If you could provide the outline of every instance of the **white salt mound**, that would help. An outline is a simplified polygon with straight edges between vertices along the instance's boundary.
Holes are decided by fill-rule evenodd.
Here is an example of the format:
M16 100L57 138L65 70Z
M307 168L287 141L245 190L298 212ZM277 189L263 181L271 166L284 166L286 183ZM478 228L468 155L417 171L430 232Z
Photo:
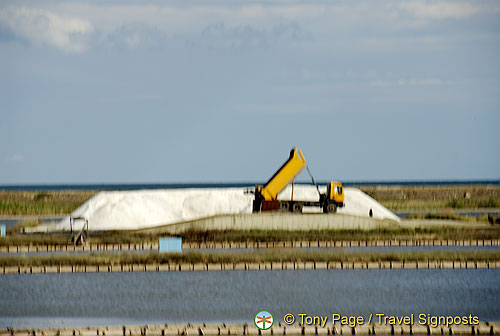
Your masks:
M254 195L246 192L250 188L213 188L211 189L179 189L101 192L90 199L70 215L74 217L85 217L89 223L89 230L131 230L176 223L223 214L234 214L251 213ZM372 208L374 218L389 219L400 221L398 217L360 190L353 188L345 188L345 207L337 210L341 213L363 216L367 216ZM294 200L318 200L319 196L315 187L306 185L296 185L294 189ZM56 225L55 230L68 230L70 226L70 216L67 216ZM278 199L290 199L291 193L291 186L287 186L279 195ZM321 209L311 208L303 210L318 211ZM324 191L325 186L319 190Z

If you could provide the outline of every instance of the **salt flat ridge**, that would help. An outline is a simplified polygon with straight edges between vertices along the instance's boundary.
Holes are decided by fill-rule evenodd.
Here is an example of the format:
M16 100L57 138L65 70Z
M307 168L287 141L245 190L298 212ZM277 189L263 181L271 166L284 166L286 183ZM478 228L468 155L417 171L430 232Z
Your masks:
M130 230L146 228L188 221L217 215L230 214L243 214L252 212L252 202L255 196L249 192L252 188L195 188L187 189L142 190L130 191L105 191L98 193L73 212L55 225L55 230L68 230L70 226L70 216L77 217L81 216L89 220L89 230ZM345 188L345 208L339 208L337 212L359 216L367 216L372 208L374 218L395 220L400 221L398 217L375 200L357 188ZM316 187L308 185L294 185L294 200L318 200L319 198ZM292 187L289 185L279 194L278 198L283 200L290 199ZM320 208L304 208L304 212L321 212ZM319 191L324 192L326 187L322 186Z

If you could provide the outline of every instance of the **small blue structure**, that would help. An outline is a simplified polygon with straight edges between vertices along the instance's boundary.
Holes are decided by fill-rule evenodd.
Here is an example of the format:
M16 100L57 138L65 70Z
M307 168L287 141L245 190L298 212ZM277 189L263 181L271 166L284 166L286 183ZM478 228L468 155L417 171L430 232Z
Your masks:
M160 238L159 239L159 252L182 252L182 237L162 237Z
M6 226L2 224L1 226L0 224L0 237L5 237L6 233Z

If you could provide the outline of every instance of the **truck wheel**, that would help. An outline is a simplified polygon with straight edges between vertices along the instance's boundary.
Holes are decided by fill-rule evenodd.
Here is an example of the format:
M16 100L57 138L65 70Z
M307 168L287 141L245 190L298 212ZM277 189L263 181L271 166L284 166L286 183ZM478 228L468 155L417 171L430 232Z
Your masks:
M289 212L289 204L285 202L280 202L279 207L279 211L282 212Z
M330 213L335 213L337 212L337 208L336 204L328 204L327 207L327 212Z
M302 213L302 211L303 205L300 203L294 203L293 208L293 212L296 213Z

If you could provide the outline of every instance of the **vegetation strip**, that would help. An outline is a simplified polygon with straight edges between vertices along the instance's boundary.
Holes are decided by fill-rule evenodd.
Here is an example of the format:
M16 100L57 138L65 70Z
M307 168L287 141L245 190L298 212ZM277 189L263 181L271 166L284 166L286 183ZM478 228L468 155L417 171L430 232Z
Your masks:
M0 191L0 215L5 216L34 215L65 215L72 212L91 197L97 193L96 191Z
M69 254L50 256L43 255L29 256L6 256L0 257L0 266L43 266L106 265L126 265L133 264L146 265L179 264L187 263L194 264L199 263L203 264L287 262L370 262L393 261L423 262L436 261L451 261L462 262L466 261L483 262L500 261L500 250L448 251L402 251L394 252L352 251L311 251L278 249L270 251L257 251L237 253L212 253L192 251L185 253L143 253L139 254L129 253L109 254L105 253L82 255Z
M294 231L272 230L231 230L219 231L215 230L207 231L188 231L183 234L183 241L188 242L227 242L231 241L236 242L254 241L261 242L306 241L365 241L388 240L413 240L434 239L465 240L500 239L500 227L479 228L463 228L443 226L437 227L395 228L384 228L368 230L353 230L349 229L327 230Z
M494 226L481 228L465 227L436 226L435 227L395 228L384 228L369 230L349 230L345 229L333 230L292 231L274 230L221 230L199 231L187 231L180 235L184 242L280 242L303 241L349 241L410 240L483 240L500 239L500 226ZM158 242L158 236L168 236L169 234L163 234L158 228L153 232L143 231L124 231L90 232L89 243L100 244L137 244ZM68 233L46 233L33 235L19 234L12 234L0 239L0 246L43 245L67 245L69 237Z
M500 186L496 185L466 185L444 186L433 186L425 185L423 186L361 186L360 189L375 199L390 210L394 211L412 209L457 209L496 208L500 207Z
M347 241L299 241L277 242L186 242L182 244L182 249L229 249L234 248L238 249L271 248L332 248L355 247L389 247L410 246L449 247L457 246L468 247L489 246L491 247L500 246L500 239L494 240L401 240ZM0 246L0 253L24 253L47 252L97 252L112 251L116 252L137 251L149 251L153 252L158 251L159 246L157 242L148 242L144 243L106 244L91 243L84 245L34 245Z

